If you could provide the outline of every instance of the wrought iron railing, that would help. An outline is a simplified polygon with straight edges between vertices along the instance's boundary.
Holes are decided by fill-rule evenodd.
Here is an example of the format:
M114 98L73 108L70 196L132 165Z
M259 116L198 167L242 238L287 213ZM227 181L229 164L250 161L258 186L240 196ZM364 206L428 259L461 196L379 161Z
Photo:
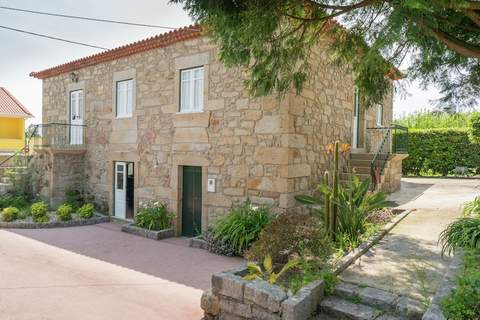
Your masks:
M81 125L62 123L48 123L46 124L40 124L36 125L37 129L37 134L34 136L33 141L34 149L43 149L47 148L64 150L75 149L84 149L85 145L86 125Z
M380 143L376 150L370 165L370 172L373 185L376 186L381 182L381 177L391 154L404 154L408 153L408 128L397 124L393 124L388 127L382 127L368 128L368 130L374 130L383 133Z
M4 167L19 166L26 166L28 161L28 157L30 150L30 144L33 138L37 133L37 128L33 127L25 136L25 140L24 145L22 149L18 150L8 157L0 162L0 168Z

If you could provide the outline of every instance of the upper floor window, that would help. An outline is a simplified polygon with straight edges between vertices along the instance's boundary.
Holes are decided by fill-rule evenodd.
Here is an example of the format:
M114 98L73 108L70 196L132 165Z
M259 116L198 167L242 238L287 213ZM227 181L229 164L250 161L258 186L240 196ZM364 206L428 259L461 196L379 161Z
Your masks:
M133 78L128 80L118 81L116 84L116 115L118 118L127 117L131 117L133 113Z
M377 104L376 117L376 125L379 126L383 126L383 119L384 109L383 105L379 104L378 106Z
M203 111L204 74L204 66L196 68L181 70L180 79L181 84L180 87L180 112L199 112Z

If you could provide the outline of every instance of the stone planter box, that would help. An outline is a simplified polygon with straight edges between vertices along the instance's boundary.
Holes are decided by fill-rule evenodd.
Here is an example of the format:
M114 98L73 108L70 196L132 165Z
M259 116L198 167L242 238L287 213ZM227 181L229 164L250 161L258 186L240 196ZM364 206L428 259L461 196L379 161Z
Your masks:
M246 265L229 271L212 275L212 289L203 293L201 300L201 307L204 311L204 320L230 319L241 320L246 319L269 320L299 320L311 319L318 310L319 305L324 296L324 280L315 281L301 288L295 295L287 296L286 292L280 287L261 280L249 281L242 279L247 273ZM375 235L341 258L333 272L337 275L360 257L379 241L397 224L412 211L397 212L397 215Z
M52 221L45 223L38 223L31 221L20 221L4 222L0 222L0 228L8 228L29 229L52 228L82 226L108 222L110 221L110 217L102 215L97 213L90 219L83 219L75 218L69 221Z
M136 235L155 240L158 240L175 236L174 230L171 228L157 231L153 230L150 230L142 228L136 226L132 223L128 224L122 225L122 231L128 233Z
M205 241L201 235L190 239L189 242L189 246L194 248L198 248L202 249L207 250L208 248L207 242Z
M212 276L212 287L211 291L204 292L201 301L201 306L205 313L205 320L216 319L247 319L270 320L293 320L308 319L316 310L319 303L323 296L324 286L324 282L321 280L313 282L299 290L295 295L288 297L284 290L278 286L261 280L249 281L244 280L243 277L247 272L246 265L226 272L219 273Z

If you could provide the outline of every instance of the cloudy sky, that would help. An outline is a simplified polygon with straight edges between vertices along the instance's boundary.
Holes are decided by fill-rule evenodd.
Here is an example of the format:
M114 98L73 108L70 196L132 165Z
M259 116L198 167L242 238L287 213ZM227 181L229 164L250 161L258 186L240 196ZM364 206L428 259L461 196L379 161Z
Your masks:
M99 52L99 50L18 33L0 28L0 85L11 91L36 117L30 121L36 123L41 122L41 81L28 76L31 71L37 71L88 55ZM14 7L24 9L116 20L136 22L174 27L178 27L190 24L191 20L179 6L170 5L167 0L107 0L103 1L93 0L0 0L0 6ZM0 9L0 25L96 45L102 47L111 48L164 32L166 30L76 20L23 13ZM416 84L410 84L407 88L408 95L397 95L394 106L396 116L429 107L428 101L437 97L438 93L432 88L423 92Z

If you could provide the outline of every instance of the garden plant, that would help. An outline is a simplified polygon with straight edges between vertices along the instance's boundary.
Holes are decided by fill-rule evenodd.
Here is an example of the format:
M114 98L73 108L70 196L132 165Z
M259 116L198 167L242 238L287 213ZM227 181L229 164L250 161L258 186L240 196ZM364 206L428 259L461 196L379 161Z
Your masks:
M170 228L174 217L174 214L169 211L166 204L160 204L157 202L153 202L155 203L145 205L137 214L134 219L134 224L139 227L145 229L158 231L163 230Z
M95 208L93 204L89 203L85 204L81 207L78 210L78 214L80 218L85 219L90 219L93 217Z

